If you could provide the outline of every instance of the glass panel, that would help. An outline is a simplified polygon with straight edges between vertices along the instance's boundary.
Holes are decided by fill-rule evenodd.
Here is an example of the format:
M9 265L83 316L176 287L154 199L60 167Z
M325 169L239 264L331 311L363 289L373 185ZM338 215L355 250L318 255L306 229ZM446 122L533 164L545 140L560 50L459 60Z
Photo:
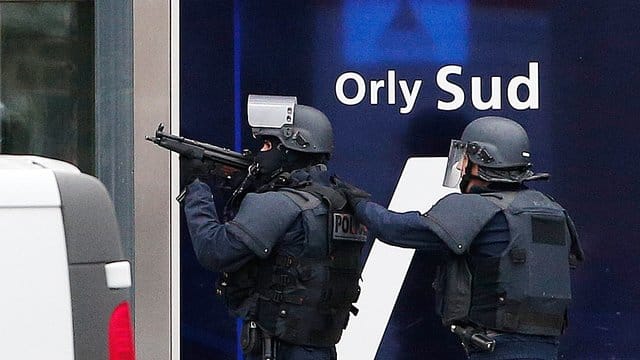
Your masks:
M112 197L115 206L117 219L120 226L125 253L129 259L133 259L134 240L133 207L134 198L133 193L133 76L132 51L133 39L132 31L133 13L132 0L111 1L107 0L96 0L95 5L95 146L95 174L103 183Z
M0 152L13 154L30 153L65 160L77 165L83 172L94 174L94 52L94 31L93 2L68 3L0 3Z

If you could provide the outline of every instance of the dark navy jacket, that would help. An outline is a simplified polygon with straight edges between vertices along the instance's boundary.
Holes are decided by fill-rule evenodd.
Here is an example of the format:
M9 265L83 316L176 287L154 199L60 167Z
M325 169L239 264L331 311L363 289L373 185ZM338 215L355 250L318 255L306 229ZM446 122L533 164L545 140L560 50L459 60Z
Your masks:
M301 255L305 249L305 230L303 219L303 211L298 204L282 191L269 191L261 193L250 193L245 196L233 220L223 223L219 220L210 188L205 184L197 180L188 185L184 206L187 223L194 250L199 261L203 266L211 270L233 273L241 272L244 265L257 258L264 259L276 254L297 257ZM278 350L283 359L318 360L335 359L335 346L322 346L312 347L290 344L283 342ZM318 185L330 186L326 165L317 165L307 169L300 169L292 172L289 178L292 184L308 181ZM242 317L240 313L253 310L255 303L252 296L243 300L234 313ZM247 359L256 359L259 355L247 354ZM290 313L297 314L292 307ZM271 312L267 311L266 319Z
M233 220L223 223L219 220L210 188L204 183L197 180L187 186L184 209L195 253L200 263L206 268L216 271L234 272L255 257L264 258L270 256L276 246L285 248L293 257L303 250L304 231L300 215L301 210L290 198L278 192L250 193L244 198ZM302 169L292 171L290 179L294 182L310 180L320 185L330 185L325 165L317 165L308 170Z
M446 254L454 253L458 255L469 253L472 262L476 259L488 257L497 257L506 249L510 241L509 227L504 213L492 208L488 201L479 200L480 194L451 194L440 200L424 215L416 211L403 213L391 211L373 202L361 201L356 205L355 212L358 219L366 225L370 233L387 243L396 246ZM501 334L496 339L496 352L472 354L486 359L511 359L524 354L532 358L553 358L557 352L558 337L517 334ZM446 222L446 226L440 225ZM451 224L459 224L459 227Z
M367 227L371 233L375 235L385 242L395 246L435 252L447 252L449 248L437 233L439 226L435 220L416 211L403 213L391 211L373 202L360 201L356 207L356 215ZM510 240L509 230L506 219L503 213L499 212L487 222L470 245L469 252L473 256L485 257L498 256L506 247ZM461 194L453 194L449 196L462 197L468 196Z

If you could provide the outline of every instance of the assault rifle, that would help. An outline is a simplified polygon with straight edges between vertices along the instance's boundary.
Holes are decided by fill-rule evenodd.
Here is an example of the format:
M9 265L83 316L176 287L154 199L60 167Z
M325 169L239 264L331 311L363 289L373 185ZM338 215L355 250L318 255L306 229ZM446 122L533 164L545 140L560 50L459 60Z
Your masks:
M196 159L206 162L207 161L223 165L232 169L241 170L247 170L253 162L253 156L249 150L244 150L240 153L228 149L178 136L170 134L164 132L164 125L160 123L153 137L147 136L145 139L171 151L179 153L181 158Z
M212 165L214 170L213 175L228 180L237 172L247 172L246 177L239 187L234 190L233 197L242 193L250 178L257 174L258 170L258 166L253 162L253 156L249 150L244 150L240 153L229 149L201 142L167 133L164 132L164 126L161 122L156 131L154 136L146 136L145 139L154 143L159 146L179 154L182 159L197 159ZM178 198L179 202L184 196L184 191Z

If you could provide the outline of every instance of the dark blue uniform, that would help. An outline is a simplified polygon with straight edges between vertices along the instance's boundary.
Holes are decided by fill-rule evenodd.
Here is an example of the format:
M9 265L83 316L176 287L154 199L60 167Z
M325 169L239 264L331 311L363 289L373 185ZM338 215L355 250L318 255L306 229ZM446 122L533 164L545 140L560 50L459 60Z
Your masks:
M451 194L423 215L418 212L396 213L372 202L360 201L355 208L356 215L368 228L370 232L386 243L396 246L432 252L442 253L447 258L465 256L469 264L485 262L489 259L499 257L509 245L511 238L507 220L503 212L496 208L492 208L489 202L480 199L479 194ZM488 335L496 340L495 352L475 352L472 348L469 355L471 359L556 359L558 349L558 336L547 336L513 333L487 330ZM465 228L466 233L473 234L469 242L455 243L453 239L465 238L462 234L455 233L460 228ZM441 216L443 207L447 207L445 216Z
M306 246L305 241L308 237L305 233L305 224L300 206L281 191L270 191L262 193L250 193L246 195L233 220L223 223L219 220L210 188L205 184L197 180L188 186L184 206L187 223L196 256L202 265L211 270L232 273L242 269L252 262L268 259L285 254L294 258L302 253ZM307 360L332 360L336 358L335 346L319 346L297 345L280 341L277 359L286 360L292 359ZM289 179L295 183L308 182L329 187L329 181L325 166L314 166L308 170L295 170ZM243 317L257 313L258 294L253 293L243 300L243 304L233 311L236 315ZM248 355L248 359L261 359L259 354Z

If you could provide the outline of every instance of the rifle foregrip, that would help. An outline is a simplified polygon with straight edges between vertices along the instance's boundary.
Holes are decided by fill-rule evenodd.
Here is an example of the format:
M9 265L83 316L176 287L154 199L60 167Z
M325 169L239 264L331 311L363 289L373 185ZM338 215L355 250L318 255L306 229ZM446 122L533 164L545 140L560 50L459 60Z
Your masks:
M157 144L162 147L174 152L179 153L181 157L198 159L202 159L204 155L204 150L200 148L173 140L169 139L161 139Z

